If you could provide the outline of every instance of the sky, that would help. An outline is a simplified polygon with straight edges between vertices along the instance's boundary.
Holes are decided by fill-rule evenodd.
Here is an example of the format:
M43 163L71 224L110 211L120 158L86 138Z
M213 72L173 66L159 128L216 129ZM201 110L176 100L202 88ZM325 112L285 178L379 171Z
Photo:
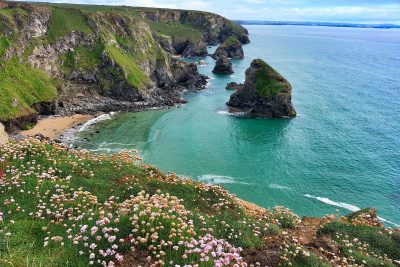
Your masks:
M281 21L303 21L338 22L371 23L389 23L400 24L400 0L238 0L234 1L230 0L195 0L191 1L187 0L45 0L52 2L63 2L93 4L116 5L158 7L202 10L217 13L231 19L256 20Z

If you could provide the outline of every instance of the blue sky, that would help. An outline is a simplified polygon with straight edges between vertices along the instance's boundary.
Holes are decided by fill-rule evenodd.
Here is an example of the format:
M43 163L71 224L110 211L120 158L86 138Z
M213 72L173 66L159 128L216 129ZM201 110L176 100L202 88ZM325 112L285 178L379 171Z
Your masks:
M383 23L393 23L400 24L400 0L238 0L234 1L230 0L195 0L191 1L185 0L66 0L46 0L53 2L65 2L112 5L147 6L203 10L217 13L225 16L231 19L274 20L297 21L316 21L339 22Z

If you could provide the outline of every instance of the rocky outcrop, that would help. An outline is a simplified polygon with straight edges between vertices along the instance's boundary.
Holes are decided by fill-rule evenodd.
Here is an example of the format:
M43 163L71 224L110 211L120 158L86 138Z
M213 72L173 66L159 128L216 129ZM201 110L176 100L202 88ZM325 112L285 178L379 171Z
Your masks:
M9 139L8 135L5 131L4 127L0 122L0 145L6 144L7 143Z
M232 59L242 59L244 58L244 54L243 50L242 45L236 38L232 37L229 37L225 42L220 45L212 56L215 60L222 56L225 56Z
M243 84L239 84L235 82L231 82L227 84L226 89L229 90L239 90L244 86Z
M188 42L185 48L181 54L182 57L187 58L200 58L204 57L208 55L207 47L205 43L203 42L196 43Z
M234 73L233 69L232 68L232 64L229 59L225 56L220 56L222 57L219 57L214 68L212 72L215 74L221 74L228 75Z
M152 21L164 23L180 23L184 25L189 25L201 30L203 34L203 41L208 44L213 45L224 42L226 40L231 36L236 37L240 42L245 44L250 42L248 35L248 31L242 26L219 15L206 12L183 10L165 9L151 8L143 9L139 8L135 8L142 18L145 18Z
M226 103L230 107L231 111L240 111L245 112L252 116L271 118L294 117L296 113L291 101L291 94L292 88L288 81L284 78L275 70L261 59L257 59L252 62L250 67L246 71L246 77L244 85L239 87L235 93L231 95L229 102Z

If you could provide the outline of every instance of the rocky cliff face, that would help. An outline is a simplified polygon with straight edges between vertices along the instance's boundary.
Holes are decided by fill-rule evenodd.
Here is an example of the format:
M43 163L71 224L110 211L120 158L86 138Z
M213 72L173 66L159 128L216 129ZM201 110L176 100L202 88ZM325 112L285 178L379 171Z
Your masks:
M294 117L296 113L291 101L291 91L292 89L288 81L266 63L260 59L257 59L252 62L250 67L246 70L246 77L244 85L237 87L237 91L231 95L229 102L226 103L231 109L233 111L242 111L247 113L252 116L271 118Z
M146 21L135 16L124 15L120 13L96 12L85 13L76 8L58 7L12 3L7 3L0 10L0 25L2 36L0 36L0 64L4 67L0 74L8 76L5 81L0 80L0 86L3 81L6 87L10 80L20 82L17 74L7 68L14 68L15 62L31 72L41 71L39 81L29 82L33 87L29 93L37 97L35 90L49 90L44 79L53 79L58 89L58 95L50 102L46 99L47 112L59 114L86 113L96 113L100 111L136 110L157 106L168 106L183 102L180 92L186 89L194 90L204 88L206 84L206 77L198 73L196 65L178 61L171 56L179 52L187 57L207 55L207 50L204 42L194 43L187 42L182 51L177 51L169 36L155 33ZM40 97L25 98L28 101L10 100L4 112L0 109L0 121L6 122L7 127L14 125L22 126L35 119L35 116L43 111ZM14 88L0 88L18 94ZM14 115L6 112L17 109ZM24 86L16 84L19 89Z
M243 50L242 45L236 38L232 37L229 37L225 42L220 45L212 56L215 60L222 56L225 56L232 59L242 59L244 58L244 54Z
M215 45L223 42L232 36L236 37L241 43L250 43L247 30L242 26L223 17L218 15L206 12L192 11L184 10L162 9L149 8L147 9L136 9L140 16L152 21L164 23L180 23L186 25L190 25L195 28L200 29L203 34L203 41L208 44Z

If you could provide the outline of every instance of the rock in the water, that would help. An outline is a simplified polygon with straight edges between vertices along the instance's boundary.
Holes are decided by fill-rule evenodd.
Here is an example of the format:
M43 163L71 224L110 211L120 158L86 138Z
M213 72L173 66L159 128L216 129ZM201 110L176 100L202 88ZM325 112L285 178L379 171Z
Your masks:
M215 59L217 59L221 57L221 56L225 56L229 58L236 59L242 59L244 58L244 54L243 50L242 45L239 40L233 37L229 37L224 43L220 45L212 56Z
M8 135L5 131L4 127L0 122L0 145L6 144L7 143L9 139Z
M234 73L232 68L232 64L229 59L225 56L221 56L216 62L216 64L212 72L215 74L224 74L228 75Z
M231 82L227 84L226 89L229 90L238 90L244 86L243 84L239 84L235 82Z
M231 95L229 102L226 103L232 110L236 111L240 110L246 112L250 115L260 117L273 118L292 117L296 116L296 112L291 102L291 84L270 66L261 59L257 59L252 62L250 67L246 71L246 77L244 85L238 89L235 93Z

